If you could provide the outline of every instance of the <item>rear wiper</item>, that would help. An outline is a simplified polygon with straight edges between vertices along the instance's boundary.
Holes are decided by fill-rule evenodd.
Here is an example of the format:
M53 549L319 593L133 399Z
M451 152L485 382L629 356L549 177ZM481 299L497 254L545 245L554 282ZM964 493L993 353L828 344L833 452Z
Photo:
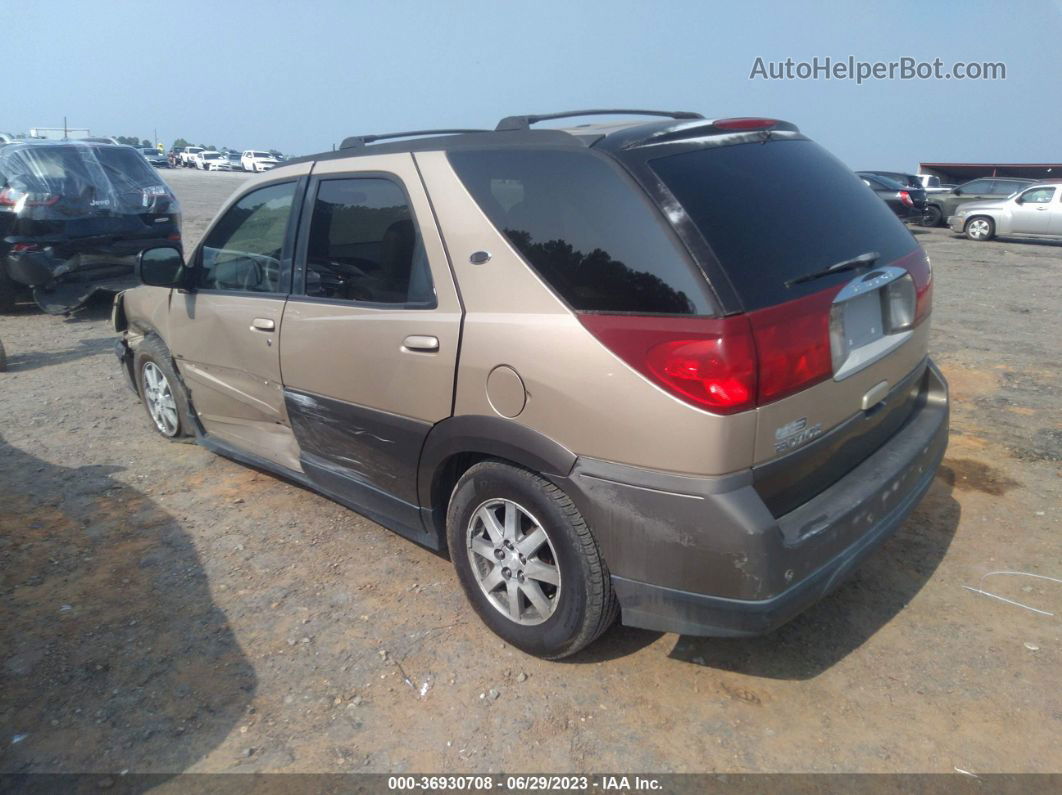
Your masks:
M871 251L850 259L838 262L826 268L789 280L784 283L787 288L836 273L855 270L873 266L881 256L878 252Z

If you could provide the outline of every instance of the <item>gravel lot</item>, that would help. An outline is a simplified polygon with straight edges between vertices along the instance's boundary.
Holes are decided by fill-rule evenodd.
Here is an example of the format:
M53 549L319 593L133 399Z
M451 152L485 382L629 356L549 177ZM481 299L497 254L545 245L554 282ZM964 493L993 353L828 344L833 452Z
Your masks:
M985 583L1003 595L1054 613L1046 616L970 592L988 571L1010 570L1062 577L1059 531L1062 446L1059 318L1062 245L1011 241L976 244L941 230L916 230L936 268L933 352L952 385L954 434L935 486L905 527L838 592L770 637L751 640L696 639L618 628L570 662L544 663L505 646L468 609L449 563L311 492L185 444L168 444L157 436L116 368L106 306L65 321L27 308L0 318L11 371L0 375L0 650L0 772L473 771L1056 771L1062 770L1062 631L1062 585L1028 578L995 577ZM184 205L185 237L191 244L244 175L165 172Z

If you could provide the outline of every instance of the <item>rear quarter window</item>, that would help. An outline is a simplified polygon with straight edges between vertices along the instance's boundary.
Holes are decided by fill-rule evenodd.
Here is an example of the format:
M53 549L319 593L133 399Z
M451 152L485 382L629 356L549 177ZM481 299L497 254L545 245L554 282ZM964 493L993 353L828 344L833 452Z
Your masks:
M648 314L711 314L704 278L692 264L658 212L638 186L604 158L582 150L454 151L447 154L452 166L481 209L546 283L576 311L614 312Z

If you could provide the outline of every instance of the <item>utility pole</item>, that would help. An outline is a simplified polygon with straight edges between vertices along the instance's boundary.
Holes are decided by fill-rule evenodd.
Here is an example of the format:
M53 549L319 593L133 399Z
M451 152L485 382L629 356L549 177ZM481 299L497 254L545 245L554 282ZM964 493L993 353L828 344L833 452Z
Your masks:
M68 138L68 131L67 118L64 114L64 131L63 140L67 140Z

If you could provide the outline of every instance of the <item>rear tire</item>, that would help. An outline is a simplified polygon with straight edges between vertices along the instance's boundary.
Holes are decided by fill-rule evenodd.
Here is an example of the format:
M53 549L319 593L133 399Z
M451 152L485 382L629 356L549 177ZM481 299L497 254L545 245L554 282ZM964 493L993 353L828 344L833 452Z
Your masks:
M5 372L7 369L7 364L6 353L1 340L0 343L0 372Z
M141 341L134 354L134 372L141 401L156 431L170 440L185 440L192 435L192 421L189 410L189 402L182 383L173 364L169 351L158 337L150 336Z
M969 239L978 242L987 242L993 238L995 234L995 229L994 222L991 218L984 216L974 216L966 221L964 228L965 236Z
M926 207L921 220L921 225L927 227L936 227L940 225L943 219L942 211L940 207L931 204Z
M607 568L591 532L574 504L563 491L537 474L494 460L473 465L460 479L451 497L446 520L450 553L465 594L484 623L502 639L525 652L546 659L557 659L574 654L590 644L616 620L618 607Z

